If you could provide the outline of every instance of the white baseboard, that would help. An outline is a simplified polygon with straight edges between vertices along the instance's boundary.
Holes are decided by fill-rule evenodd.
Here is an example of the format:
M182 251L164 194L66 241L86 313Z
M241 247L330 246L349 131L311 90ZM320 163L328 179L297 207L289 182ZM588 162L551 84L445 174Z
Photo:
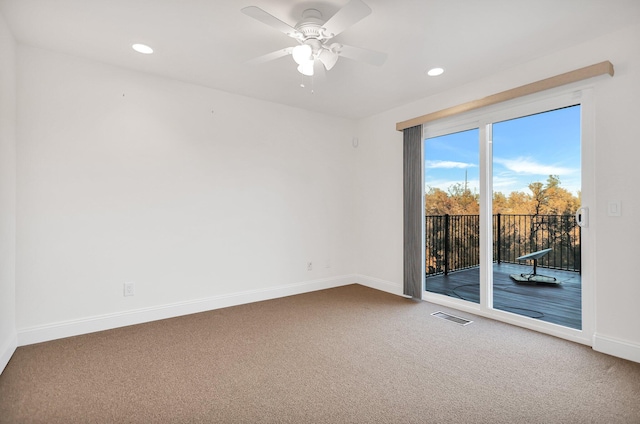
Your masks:
M625 341L604 336L595 333L593 340L593 349L599 352L607 354L640 363L640 345Z
M17 334L13 333L7 340L3 341L3 343L0 347L0 374L3 372L5 368L15 351L18 345L17 342Z
M368 287L400 296L406 297L403 293L403 285L396 283L372 277L357 274L355 281L359 284Z
M247 291L182 302L110 314L88 317L70 321L60 322L18 330L17 337L17 345L21 346L111 329L185 315L288 296L321 290L357 283L357 277L353 275L347 275L255 290Z

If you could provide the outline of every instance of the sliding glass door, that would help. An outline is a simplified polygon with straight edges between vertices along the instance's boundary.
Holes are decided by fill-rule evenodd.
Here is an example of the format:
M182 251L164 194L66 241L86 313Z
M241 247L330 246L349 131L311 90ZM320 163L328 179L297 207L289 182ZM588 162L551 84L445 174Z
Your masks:
M426 139L424 148L425 156L424 168L425 182L425 250L426 290L480 304L479 291L479 276L478 272L480 252L479 225L479 131L477 127L467 130ZM457 272L465 269L468 272Z
M583 258L588 247L585 237L588 232L588 202L593 196L591 183L584 187L584 181L592 181L588 170L586 179L582 168L591 161L592 141L589 123L591 107L586 105L582 91L503 106L424 126L425 225L425 299L557 334L581 341L586 316L584 289L589 270Z
M581 109L580 104L512 119L492 124L493 141L492 172L493 296L493 308L576 329L581 329L582 314L581 275L581 228L577 225L575 213L581 206Z

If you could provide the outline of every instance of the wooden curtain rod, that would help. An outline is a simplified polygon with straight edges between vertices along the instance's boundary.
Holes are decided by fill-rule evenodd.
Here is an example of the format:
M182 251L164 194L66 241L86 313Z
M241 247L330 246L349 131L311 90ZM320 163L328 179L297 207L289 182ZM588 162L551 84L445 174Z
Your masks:
M396 123L396 131L402 131L408 128L430 122L439 119L488 106L546 90L601 75L607 74L614 76L614 68L610 61L605 61L596 64L575 70L562 74L525 85L462 104L424 115L405 121Z

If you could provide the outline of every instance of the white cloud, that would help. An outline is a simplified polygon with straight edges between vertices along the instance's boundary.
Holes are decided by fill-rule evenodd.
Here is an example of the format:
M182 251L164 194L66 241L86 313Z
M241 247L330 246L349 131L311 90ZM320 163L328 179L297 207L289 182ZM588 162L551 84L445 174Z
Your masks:
M425 182L425 192L427 192L432 188L437 188L442 190L446 192L453 186L457 184L464 185L464 181L437 180L436 180ZM479 193L479 180L469 180L466 187L474 193Z
M477 165L470 163L466 163L453 161L429 160L425 160L425 168L429 168L434 169L438 168L443 169L441 168L450 169L457 168L462 169L467 168L476 167Z
M494 158L494 162L502 165L511 171L519 174L536 175L565 175L574 173L576 170L569 168L558 166L537 163L537 162L529 158L520 157L514 159Z
M514 177L510 177L494 176L492 183L494 191L514 191L515 189L514 187L518 185L520 181Z

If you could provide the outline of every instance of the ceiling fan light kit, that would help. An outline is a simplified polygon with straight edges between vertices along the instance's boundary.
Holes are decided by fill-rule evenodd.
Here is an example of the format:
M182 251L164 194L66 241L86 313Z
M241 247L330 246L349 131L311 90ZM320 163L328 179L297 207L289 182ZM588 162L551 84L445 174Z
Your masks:
M255 6L246 7L241 10L244 14L276 29L297 41L299 45L278 50L249 61L249 63L258 64L286 56L290 54L298 66L297 71L306 76L314 76L314 69L331 70L340 56L361 61L378 66L382 65L386 59L386 54L374 51L351 46L346 46L336 42L329 44L329 41L342 32L371 13L371 9L361 0L352 0L327 21L323 23L321 11L314 9L308 9L303 12L301 21L293 27L289 25L263 10ZM316 68L316 60L321 64L321 68Z
M297 69L300 73L306 76L313 76L314 74L314 64L313 60L309 60L309 61L299 65Z
M292 56L294 60L297 64L302 65L307 62L313 59L313 54L312 47L305 44L294 47L292 52Z

